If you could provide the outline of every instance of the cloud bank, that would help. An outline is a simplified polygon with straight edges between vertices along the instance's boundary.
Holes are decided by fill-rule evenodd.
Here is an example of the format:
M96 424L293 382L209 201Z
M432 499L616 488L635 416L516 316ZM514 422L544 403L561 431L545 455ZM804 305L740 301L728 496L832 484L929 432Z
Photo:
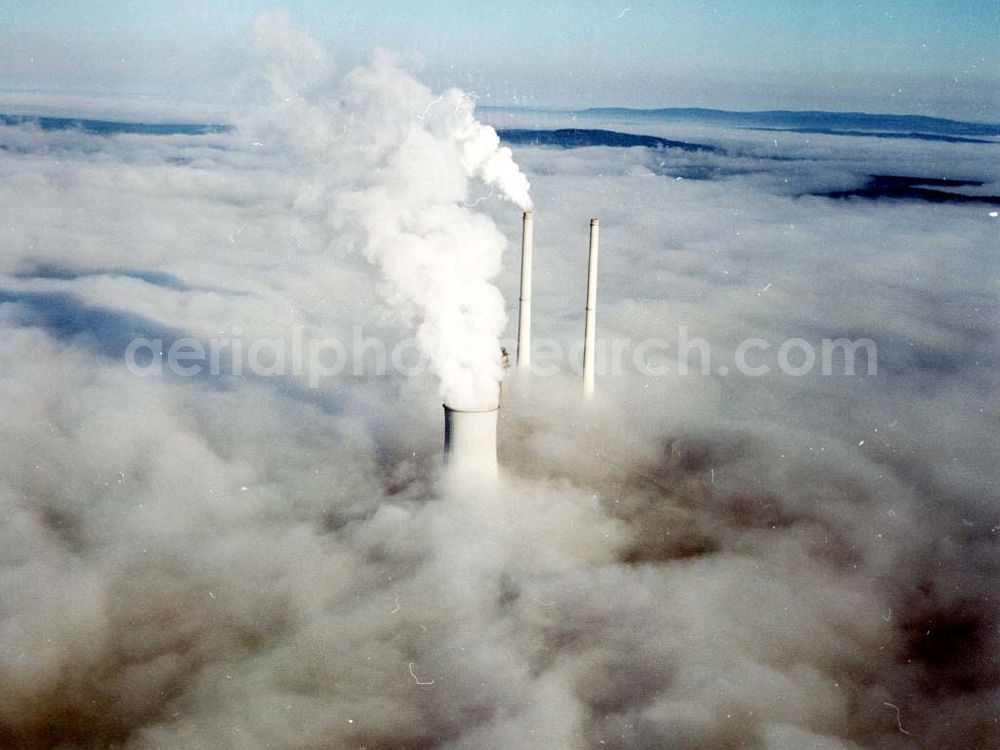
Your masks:
M880 172L978 179L998 180L986 144L890 144L788 134L768 160L773 136L708 129L649 133L741 149L741 156L634 149L516 149L536 205L535 332L571 345L581 337L587 218L601 216L600 335L674 341L676 325L712 343L712 361L727 362L741 339L869 335L880 347L876 377L646 376L636 371L598 378L598 402L584 411L572 372L510 385L501 422L502 485L494 495L458 496L441 493L439 378L342 374L311 389L305 374L136 377L123 365L132 338L278 340L297 327L308 337L349 339L353 327L390 342L417 324L425 356L450 388L442 342L457 340L464 354L453 387L465 399L466 372L498 374L496 342L516 299L515 240L528 184L458 92L432 93L383 56L363 68L337 73L320 47L273 17L255 27L263 52L256 105L223 134L156 136L37 130L29 124L0 127L0 347L0 686L0 746L15 748L483 748L827 748L990 747L998 742L997 509L995 470L997 327L995 219L985 207L794 197L821 184L834 189L877 161ZM465 327L428 312L445 298ZM677 373L679 352L666 347L661 361ZM679 169L697 167L703 179L677 179Z

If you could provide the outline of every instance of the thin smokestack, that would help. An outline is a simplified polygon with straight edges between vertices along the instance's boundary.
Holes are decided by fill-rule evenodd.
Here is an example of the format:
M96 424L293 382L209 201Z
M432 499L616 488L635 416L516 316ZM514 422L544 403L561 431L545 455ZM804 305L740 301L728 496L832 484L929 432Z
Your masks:
M585 334L583 364L583 396L588 399L592 398L594 393L595 369L596 315L597 275L599 240L599 220L595 218L591 220L590 238Z
M519 372L527 372L530 367L531 343L531 304L533 249L533 211L528 210L523 213L523 224L519 315L517 361L517 368Z
M444 459L448 480L463 484L490 485L496 482L498 477L497 444L498 407L484 410L468 410L456 409L444 404L445 425L444 434Z

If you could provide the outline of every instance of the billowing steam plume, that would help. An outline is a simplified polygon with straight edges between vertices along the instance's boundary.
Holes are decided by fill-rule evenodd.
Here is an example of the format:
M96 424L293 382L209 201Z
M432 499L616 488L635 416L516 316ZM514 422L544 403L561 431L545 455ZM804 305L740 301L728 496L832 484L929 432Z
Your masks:
M484 198L495 193L525 209L531 206L528 181L515 164L509 147L501 147L496 131L473 118L473 102L458 88L436 95L401 69L390 54L378 53L373 64L338 77L326 63L322 51L294 31L282 13L268 13L254 24L258 47L269 61L266 78L270 93L259 113L270 113L247 124L247 131L282 140L302 157L301 174L308 179L308 200L327 213L343 242L350 236L384 275L383 295L400 317L415 325L420 348L439 377L445 402L459 408L487 408L495 404L501 371L499 339L506 324L505 301L490 280L499 273L506 240L489 217L473 209Z

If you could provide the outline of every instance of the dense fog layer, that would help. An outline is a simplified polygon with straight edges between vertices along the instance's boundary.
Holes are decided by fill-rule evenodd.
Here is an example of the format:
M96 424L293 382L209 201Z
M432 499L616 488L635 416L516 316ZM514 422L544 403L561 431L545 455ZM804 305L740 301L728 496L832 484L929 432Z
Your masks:
M430 92L386 56L357 71L338 70L315 43L272 16L256 26L263 54L254 102L227 131L196 136L102 135L21 125L0 128L0 746L7 748L757 748L769 750L997 746L1000 675L997 601L997 226L989 206L829 199L801 194L846 186L866 172L998 181L994 146L652 126L638 132L710 142L726 151L697 155L673 149L516 147L511 160L457 92ZM500 426L501 484L471 492L447 491L441 476L441 401L451 362L425 327L443 297L412 281L455 270L479 291L457 309L503 294L508 321L516 321L520 208L527 200L526 174L535 208L535 374L507 379ZM589 405L578 398L589 217L601 217L598 398ZM849 376L843 354L802 374L803 346L782 365L777 350L792 337L822 353L822 339L872 340L876 372L862 353ZM219 364L188 376L154 365L181 339L217 347ZM501 309L486 312L488 376L500 368L493 330L515 336ZM768 343L747 358L766 375L739 372L740 343L752 338ZM125 365L135 340L151 341L138 368ZM334 371L338 340L352 364ZM300 336L303 356L279 358Z

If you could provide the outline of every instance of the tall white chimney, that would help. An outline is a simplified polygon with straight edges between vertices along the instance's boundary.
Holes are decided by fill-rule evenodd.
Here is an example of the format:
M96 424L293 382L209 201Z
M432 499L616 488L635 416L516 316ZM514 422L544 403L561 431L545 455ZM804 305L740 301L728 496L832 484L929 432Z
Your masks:
M493 485L498 479L497 445L498 407L484 410L465 410L453 408L445 403L444 408L445 425L444 432L444 459L448 480L464 485Z
M596 317L597 274L599 241L599 220L595 218L591 220L590 237L585 333L583 363L583 396L588 399L592 398L594 393L595 369Z
M531 304L533 249L533 211L524 211L523 216L523 225L518 334L517 357L517 368L519 372L526 373L530 368L531 342Z

